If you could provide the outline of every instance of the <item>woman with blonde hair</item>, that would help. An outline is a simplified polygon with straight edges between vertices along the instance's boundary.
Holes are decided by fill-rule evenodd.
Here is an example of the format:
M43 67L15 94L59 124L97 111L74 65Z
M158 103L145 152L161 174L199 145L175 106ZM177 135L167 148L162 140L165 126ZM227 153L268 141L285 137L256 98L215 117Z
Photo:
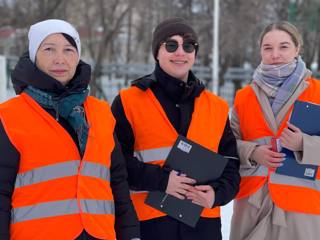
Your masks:
M255 70L252 83L237 92L234 102L234 108L232 114L231 125L237 140L241 164L240 171L241 179L240 190L235 201L230 240L280 240L319 239L320 233L320 194L319 173L314 181L276 173L275 168L281 167L286 155L271 146L273 141L294 152L297 163L320 165L320 136L311 136L302 132L299 128L289 122L289 117L296 100L311 102L320 104L320 82L312 77L300 55L302 40L297 28L288 22L277 22L266 27L260 38L260 45L261 63Z

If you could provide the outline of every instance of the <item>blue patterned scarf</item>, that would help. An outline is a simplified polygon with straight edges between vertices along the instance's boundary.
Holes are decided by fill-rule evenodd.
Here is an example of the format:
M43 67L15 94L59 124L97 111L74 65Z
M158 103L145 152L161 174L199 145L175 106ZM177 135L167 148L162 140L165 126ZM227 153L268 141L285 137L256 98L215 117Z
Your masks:
M289 99L299 84L304 78L309 71L300 56L292 62L286 64L278 65L269 65L261 63L257 68L254 73L253 78L255 83L266 93L269 98L270 103L274 114L276 116L284 105Z
M55 97L55 95L30 86L29 86L23 90L36 101L40 105L44 108L53 109L56 111L56 119L58 120L60 116L67 120L67 121L75 131L77 135L78 140L81 153L83 155L86 146L88 135L88 126L85 114L83 106L82 108L83 103L88 95L89 90L85 89L78 93L74 93L65 97L59 98Z

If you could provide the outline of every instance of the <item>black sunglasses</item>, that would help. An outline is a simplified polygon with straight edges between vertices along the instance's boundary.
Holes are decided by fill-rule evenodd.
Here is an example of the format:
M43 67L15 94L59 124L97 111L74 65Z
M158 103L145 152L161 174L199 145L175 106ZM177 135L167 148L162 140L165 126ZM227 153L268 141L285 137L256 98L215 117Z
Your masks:
M162 43L162 45L163 43L167 52L171 53L175 52L178 48L179 44L176 40L170 39ZM198 49L198 43L194 42L183 42L182 46L184 51L187 53L191 53Z

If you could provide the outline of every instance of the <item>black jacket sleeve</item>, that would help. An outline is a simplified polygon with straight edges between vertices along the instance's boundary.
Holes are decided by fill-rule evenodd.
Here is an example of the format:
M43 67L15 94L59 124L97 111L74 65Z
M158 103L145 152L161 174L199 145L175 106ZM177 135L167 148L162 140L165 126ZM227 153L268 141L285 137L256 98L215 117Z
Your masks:
M240 179L239 168L240 163L239 160L237 150L236 140L234 136L230 126L229 119L227 119L223 135L220 141L218 152L229 160L225 168L221 177L217 181L210 183L211 187L215 190L215 201L213 207L218 206L223 206L229 202L235 197L239 190Z
M118 95L113 102L112 107L112 111L116 120L116 125L115 130L125 158L127 166L128 174L128 181L130 189L135 190L139 190L154 191L156 190L165 191L168 181L169 175L169 171L160 167L161 166L144 163L138 160L134 155L134 144L135 140L133 131L131 126L125 115L123 107L120 96Z
M115 228L117 236L117 239L124 240L129 240L133 238L140 238L140 232L138 219L131 200L130 198L129 189L127 181L127 172L125 162L118 141L115 135L115 147L112 153L111 158L111 186L115 204L115 213L116 217L115 224Z
M11 210L12 206L11 205L12 193L13 195L15 181L18 170L19 164L20 154L12 144L9 139L4 129L3 125L0 120L0 240L10 240L10 234L9 230L10 228Z

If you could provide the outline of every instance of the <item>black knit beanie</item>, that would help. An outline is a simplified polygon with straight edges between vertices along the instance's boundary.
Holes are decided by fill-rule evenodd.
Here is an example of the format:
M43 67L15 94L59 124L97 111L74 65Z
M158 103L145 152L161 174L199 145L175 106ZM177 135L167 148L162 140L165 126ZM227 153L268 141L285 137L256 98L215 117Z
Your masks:
M197 42L198 39L196 34L192 27L189 25L185 19L177 17L173 17L165 20L158 25L155 29L153 33L152 48L153 55L155 60L157 61L158 49L159 51L160 44L166 40L171 36L176 35L180 35L182 36L186 34L190 34L194 39Z

